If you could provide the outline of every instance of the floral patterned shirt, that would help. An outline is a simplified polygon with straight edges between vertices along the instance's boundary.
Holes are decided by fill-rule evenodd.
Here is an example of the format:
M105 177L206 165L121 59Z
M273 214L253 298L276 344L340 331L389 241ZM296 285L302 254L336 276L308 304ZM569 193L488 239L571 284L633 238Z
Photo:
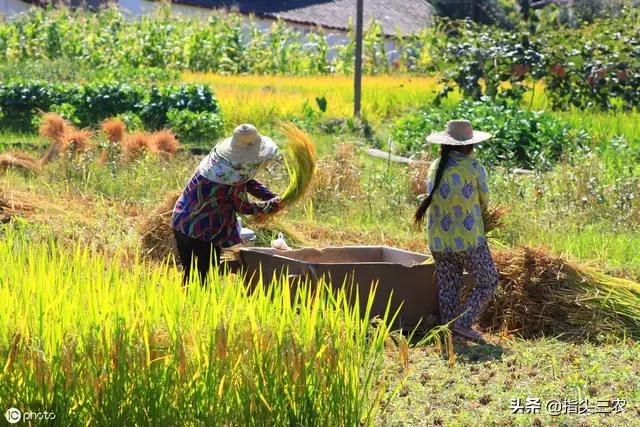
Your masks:
M253 215L265 212L265 208L249 201L247 193L265 202L271 200L277 196L259 182L253 179L239 185L229 185L216 183L196 172L187 184L175 205L172 217L172 228L194 239L210 242L219 247L230 247L242 242L240 235L240 228L236 214ZM268 211L274 213L282 208L282 204L276 201L267 206Z
M489 193L486 168L472 154L468 155L455 152L450 155L439 186L433 196L432 201L427 212L427 230L430 252L459 252L476 247L485 242L485 234L482 213L488 206ZM429 195L433 190L436 171L441 158L439 158L430 165L427 181L427 190Z
M229 247L241 243L240 230L236 214L252 215L268 212L275 213L283 207L279 200L273 198L277 196L259 182L253 179L264 160L258 160L254 162L232 163L218 155L215 147L200 163L175 204L172 217L172 228L192 238L213 243L220 247ZM247 194L269 203L263 206L249 201Z

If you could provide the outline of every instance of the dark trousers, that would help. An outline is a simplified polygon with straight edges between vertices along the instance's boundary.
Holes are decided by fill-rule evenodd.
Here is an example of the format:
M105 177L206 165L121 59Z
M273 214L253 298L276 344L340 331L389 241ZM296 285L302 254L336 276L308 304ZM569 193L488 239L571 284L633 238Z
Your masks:
M204 284L209 271L212 265L220 265L221 248L212 244L212 243L192 238L174 229L174 234L176 241L180 261L184 269L183 285L187 285L190 277L192 267L196 267L200 280L201 284Z

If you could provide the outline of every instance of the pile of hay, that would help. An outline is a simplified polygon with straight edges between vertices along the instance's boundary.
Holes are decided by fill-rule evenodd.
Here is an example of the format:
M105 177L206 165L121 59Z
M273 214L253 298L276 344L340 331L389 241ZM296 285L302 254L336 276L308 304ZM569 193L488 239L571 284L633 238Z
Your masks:
M171 221L173 209L180 194L179 190L168 194L162 202L140 223L139 230L141 237L141 246L144 256L155 260L162 261L172 257L177 261L177 249L171 225Z
M524 338L532 338L548 335L563 335L571 338L592 339L603 333L623 336L640 337L640 284L627 280L609 276L586 267L578 266L560 257L551 255L544 250L524 247L494 251L494 258L500 274L500 283L495 296L487 306L479 318L479 325L487 331L516 334Z
M177 249L171 225L171 220L173 209L180 194L180 190L168 194L162 202L140 223L139 230L141 237L141 247L144 256L154 260L161 261L171 257L177 261ZM290 246L301 246L305 244L304 238L287 224L281 221L272 221L267 224L258 223L249 216L245 221L245 226L250 228L256 233L257 237L255 244L259 246L269 246L271 241L281 232Z
M35 206L30 203L20 194L5 192L0 189L0 223L5 223L10 221L12 217L17 216L24 216L24 215L34 211Z
M5 171L11 169L15 169L30 173L34 173L39 171L41 165L39 160L28 154L20 152L9 152L0 154L0 171Z

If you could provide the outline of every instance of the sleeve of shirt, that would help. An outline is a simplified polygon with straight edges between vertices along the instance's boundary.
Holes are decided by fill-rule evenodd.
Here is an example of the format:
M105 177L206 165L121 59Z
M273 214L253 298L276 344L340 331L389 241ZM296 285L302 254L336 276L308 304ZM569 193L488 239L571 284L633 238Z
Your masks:
M426 187L427 192L425 193L428 195L432 193L434 184L437 167L439 160L440 159L436 159L436 160L432 162L430 166L427 174Z
M231 193L231 201L236 211L241 214L248 215L253 215L267 213L275 213L282 209L282 203L276 198L277 196L256 180L251 180ZM264 202L259 203L253 203L249 201L247 193L248 193Z
M489 205L489 196L488 177L486 169L483 165L479 165L477 177L479 193L479 197L480 205L483 210L487 209Z
M276 197L276 195L268 189L268 188L258 181L252 179L245 183L247 192L260 200L267 201L272 199Z

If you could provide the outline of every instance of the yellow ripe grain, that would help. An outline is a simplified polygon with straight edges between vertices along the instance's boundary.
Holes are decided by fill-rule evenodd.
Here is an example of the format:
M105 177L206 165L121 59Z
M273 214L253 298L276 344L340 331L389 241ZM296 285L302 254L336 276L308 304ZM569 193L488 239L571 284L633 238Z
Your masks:
M273 123L274 119L304 118L304 102L317 111L316 97L320 98L325 97L327 101L326 118L342 118L351 117L353 112L353 78L348 76L313 76L309 77L275 76L226 76L209 73L195 73L187 72L182 75L182 81L211 85L220 103L229 130L239 123L252 123L258 126ZM364 76L363 81L363 115L372 122L379 122L432 100L441 89L437 76L431 77L397 76Z

